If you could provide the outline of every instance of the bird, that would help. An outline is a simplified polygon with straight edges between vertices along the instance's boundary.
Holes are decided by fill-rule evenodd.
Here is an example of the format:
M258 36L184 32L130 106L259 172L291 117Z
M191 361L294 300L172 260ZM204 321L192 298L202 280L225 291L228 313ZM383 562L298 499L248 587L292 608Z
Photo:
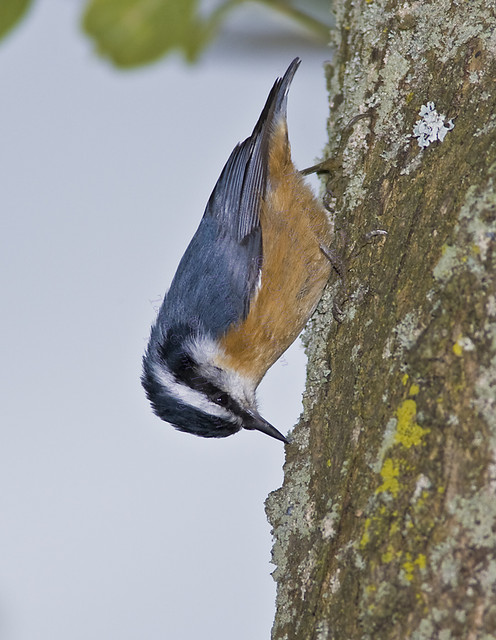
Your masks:
M324 207L292 162L286 116L288 91L301 60L295 57L282 77L276 79L251 135L232 151L211 194L198 228L184 254L158 312L143 359L141 381L154 414L181 431L209 438L226 437L242 430L256 430L287 444L289 440L261 415L257 407L256 390L267 371L296 339L317 306L332 270L332 264L325 252L333 237L332 226Z

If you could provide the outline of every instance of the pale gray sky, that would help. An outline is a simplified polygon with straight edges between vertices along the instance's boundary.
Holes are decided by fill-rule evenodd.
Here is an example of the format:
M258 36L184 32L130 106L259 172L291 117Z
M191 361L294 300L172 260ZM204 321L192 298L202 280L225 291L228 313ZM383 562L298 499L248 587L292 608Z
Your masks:
M135 72L118 72L94 55L90 44L78 30L78 2L37 2L27 21L0 46L0 170L1 196L0 273L2 297L0 345L1 368L0 477L0 634L3 640L170 640L205 638L248 640L269 638L274 611L275 585L270 575L271 536L262 505L267 494L281 485L284 445L259 433L245 432L223 440L206 440L179 433L152 415L139 383L140 359L157 306L202 215L206 201L233 146L250 134L273 82L296 54L303 58L289 97L289 124L295 162L301 167L312 164L324 145L327 105L322 64L328 54L276 30L272 48L243 36L233 19L231 30L195 67L187 68L177 56ZM299 416L304 376L304 354L298 343L274 366L259 390L262 414L285 434Z

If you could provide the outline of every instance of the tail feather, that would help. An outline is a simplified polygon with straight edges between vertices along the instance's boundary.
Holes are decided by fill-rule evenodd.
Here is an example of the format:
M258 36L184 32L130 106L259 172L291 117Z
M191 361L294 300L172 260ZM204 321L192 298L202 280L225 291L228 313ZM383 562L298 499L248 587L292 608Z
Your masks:
M275 81L251 136L235 147L224 168L207 205L205 215L216 217L222 224L223 228L230 231L239 241L252 233L260 224L259 215L262 201L267 189L269 149L271 135L275 126L286 113L288 91L295 73L302 61L296 57L291 63L283 76Z
M286 115L288 92L294 76L301 62L300 58L296 57L291 63L283 76L276 80L270 92L261 114L253 131L252 137L258 135L267 125L271 126L280 119L281 116L285 117Z

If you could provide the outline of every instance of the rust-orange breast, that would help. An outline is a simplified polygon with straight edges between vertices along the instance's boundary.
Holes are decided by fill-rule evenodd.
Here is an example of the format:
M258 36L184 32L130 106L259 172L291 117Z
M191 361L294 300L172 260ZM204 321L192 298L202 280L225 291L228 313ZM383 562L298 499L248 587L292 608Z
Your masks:
M247 318L243 322L229 330L220 342L224 353L219 364L234 369L251 379L257 386L267 370L294 341L303 328L318 302L331 271L331 266L320 250L320 244L328 245L331 238L331 228L324 209L314 195L292 163L285 121L281 122L273 135L270 146L269 169L269 184L260 215L263 241L263 265L260 285L252 300Z

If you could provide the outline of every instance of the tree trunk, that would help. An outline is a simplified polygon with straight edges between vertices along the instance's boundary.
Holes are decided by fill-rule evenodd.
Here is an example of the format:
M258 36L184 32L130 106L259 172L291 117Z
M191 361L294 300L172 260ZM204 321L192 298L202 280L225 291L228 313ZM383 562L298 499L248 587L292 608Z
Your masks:
M335 59L328 72L331 101L328 201L333 203L337 246L345 241L349 257L343 322L333 321L330 302L339 292L339 282L330 285L306 335L309 365L303 415L288 446L283 487L269 496L266 509L276 537L273 552L278 593L273 639L467 640L496 638L496 194L496 5L486 0L456 1L336 0ZM384 228L389 234L362 247L364 233Z

